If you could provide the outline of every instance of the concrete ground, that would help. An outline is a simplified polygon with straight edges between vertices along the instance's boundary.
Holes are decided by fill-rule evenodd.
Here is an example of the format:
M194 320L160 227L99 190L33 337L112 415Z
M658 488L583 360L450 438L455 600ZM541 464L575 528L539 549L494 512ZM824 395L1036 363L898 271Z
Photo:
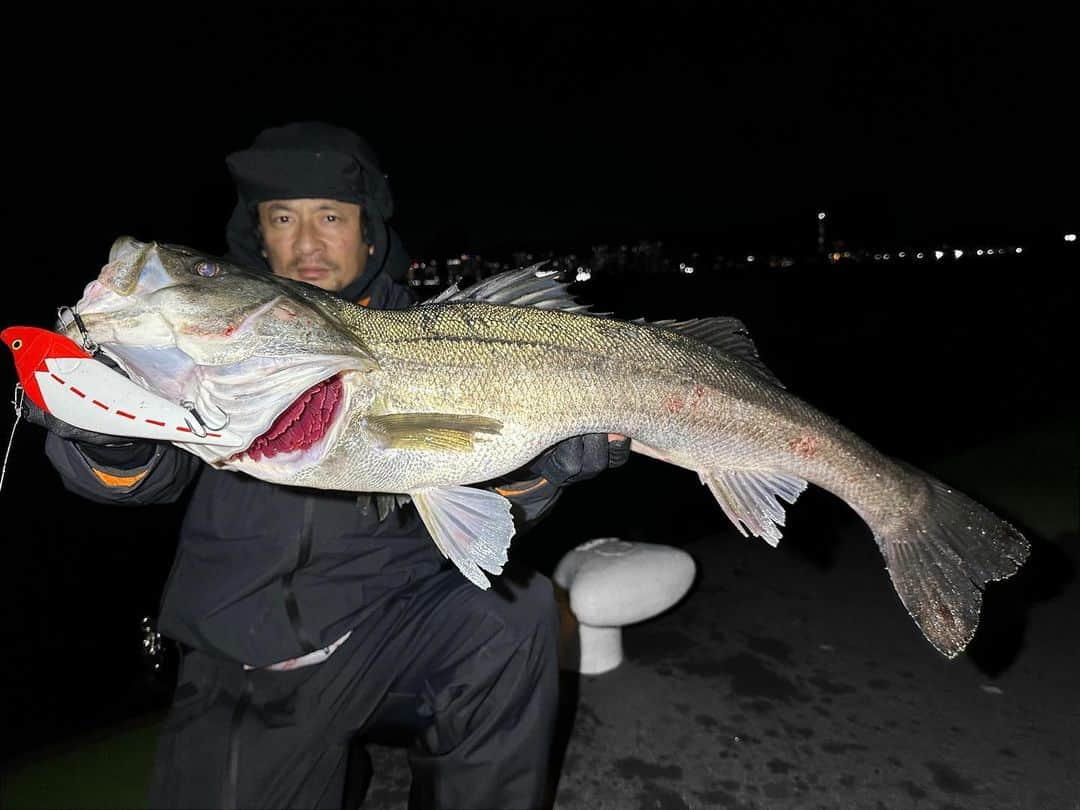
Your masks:
M980 630L966 652L950 662L924 639L896 596L870 534L853 514L807 492L809 516L798 517L799 503L789 509L788 528L779 548L741 537L725 526L680 544L698 563L699 579L685 599L663 615L623 630L626 659L618 669L600 676L567 677L556 810L633 810L833 808L975 810L1079 810L1080 806L1080 670L1076 444L1056 426L972 450L932 465L931 471L948 480L979 481L967 490L1024 529L1035 547L1023 573L988 588ZM364 810L404 807L409 780L403 751L371 746L375 771ZM1019 477L1002 459L1039 459L1038 473ZM833 536L793 539L819 529L822 516L828 516ZM805 550L828 547L826 559Z
M949 662L924 639L896 597L870 535L852 512L810 489L793 508L779 549L739 535L721 519L677 542L696 559L700 576L685 599L665 614L624 630L626 661L603 676L566 676L554 795L556 810L680 810L684 808L889 808L1079 810L1080 806L1080 700L1075 693L1080 674L1076 440L1075 427L1057 425L971 450L926 467L951 483L973 481L966 490L1024 529L1035 546L1030 562L1017 576L989 587L979 632L966 653ZM156 716L17 763L5 775L0 804L5 807L140 807L153 744ZM410 779L403 750L373 745L374 776L363 808L404 808Z

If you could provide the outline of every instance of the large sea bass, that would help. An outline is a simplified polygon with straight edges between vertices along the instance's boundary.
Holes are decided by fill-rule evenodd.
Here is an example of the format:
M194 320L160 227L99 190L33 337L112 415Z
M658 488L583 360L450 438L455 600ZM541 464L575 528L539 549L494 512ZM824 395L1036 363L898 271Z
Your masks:
M630 322L589 312L568 294L566 284L532 268L504 273L460 292L455 286L428 302L400 311L372 311L345 302L318 288L243 269L183 247L142 243L123 236L114 243L107 263L74 308L89 335L138 383L173 402L190 401L200 414L229 418L229 432L251 441L240 450L204 444L179 444L212 465L287 485L410 495L439 548L479 587L489 587L484 571L500 574L514 530L508 501L489 489L470 486L516 470L562 438L603 431L630 436L634 451L695 471L739 530L778 544L785 515L780 499L792 503L810 482L844 500L869 525L900 598L928 640L950 659L963 650L976 631L985 584L1014 574L1030 552L1022 533L974 501L906 464L889 458L791 393L763 366L741 322L726 317L661 323Z

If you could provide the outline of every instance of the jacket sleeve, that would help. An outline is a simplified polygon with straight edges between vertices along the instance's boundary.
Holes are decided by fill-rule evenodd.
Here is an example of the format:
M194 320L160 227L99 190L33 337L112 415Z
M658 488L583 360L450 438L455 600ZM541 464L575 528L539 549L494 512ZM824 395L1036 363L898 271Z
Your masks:
M173 502L178 499L185 489L195 478L203 462L196 456L166 442L155 442L147 448L146 443L133 443L125 456L125 448L112 448L108 461L101 458L92 459L76 442L63 439L48 432L45 443L46 455L67 490L95 502L136 505Z

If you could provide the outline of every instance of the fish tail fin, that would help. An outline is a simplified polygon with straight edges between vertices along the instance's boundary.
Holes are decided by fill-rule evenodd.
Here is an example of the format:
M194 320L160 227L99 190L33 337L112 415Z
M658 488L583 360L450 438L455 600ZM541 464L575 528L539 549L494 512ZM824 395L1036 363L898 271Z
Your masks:
M877 522L867 518L898 596L924 635L937 650L950 659L959 654L973 638L979 622L983 590L990 581L1005 579L1017 572L1030 553L1030 544L1019 530L972 499L930 476L907 465L901 464L914 478L918 494L899 516Z

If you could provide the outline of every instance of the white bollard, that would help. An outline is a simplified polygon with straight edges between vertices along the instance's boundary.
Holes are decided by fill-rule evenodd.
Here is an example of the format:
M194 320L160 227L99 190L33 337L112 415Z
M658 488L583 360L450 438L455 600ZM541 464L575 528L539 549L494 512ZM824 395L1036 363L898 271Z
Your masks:
M578 622L579 662L576 670L583 674L600 674L615 669L623 660L622 627L654 617L675 604L686 594L693 582L697 567L691 556L683 550L658 544L625 542L617 538L598 538L579 545L564 556L555 568L552 580L569 593L569 608Z

